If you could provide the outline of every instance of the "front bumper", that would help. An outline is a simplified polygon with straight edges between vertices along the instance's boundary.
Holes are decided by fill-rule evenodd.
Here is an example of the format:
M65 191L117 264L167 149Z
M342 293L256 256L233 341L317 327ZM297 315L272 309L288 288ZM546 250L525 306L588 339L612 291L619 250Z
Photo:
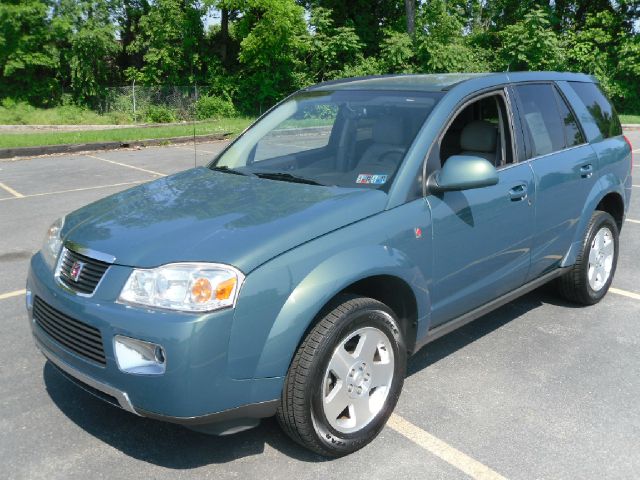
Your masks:
M228 341L234 312L229 309L206 314L190 314L135 308L119 304L115 300L130 271L128 267L114 265L110 267L91 298L75 295L58 286L51 271L38 253L32 258L27 287L33 298L38 297L52 307L99 330L102 336L106 365L100 365L75 353L53 339L33 321L33 311L29 312L30 325L37 345L47 359L68 377L87 391L134 414L187 425L196 425L239 418L258 418L270 416L275 413L283 382L281 377L273 378L237 380L228 376L227 357ZM167 361L166 373L161 375L137 375L124 373L118 369L114 354L113 337L119 334L159 344L165 349Z

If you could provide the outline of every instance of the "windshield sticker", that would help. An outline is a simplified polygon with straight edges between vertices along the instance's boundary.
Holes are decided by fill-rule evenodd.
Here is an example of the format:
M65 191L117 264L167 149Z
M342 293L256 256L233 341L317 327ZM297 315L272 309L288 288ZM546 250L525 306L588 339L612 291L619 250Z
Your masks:
M379 175L367 174L359 174L356 180L356 184L365 184L382 185L386 183L389 175L383 175L377 174Z

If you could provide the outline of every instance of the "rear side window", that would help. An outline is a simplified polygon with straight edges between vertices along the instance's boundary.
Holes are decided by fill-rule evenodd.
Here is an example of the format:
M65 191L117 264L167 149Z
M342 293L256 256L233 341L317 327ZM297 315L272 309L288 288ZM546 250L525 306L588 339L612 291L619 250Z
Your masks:
M522 108L522 114L524 126L529 132L532 143L532 157L545 155L565 148L564 126L559 113L553 85L548 84L533 84L529 85L519 85L515 87L519 97Z
M569 82L570 85L583 102L593 117L603 137L608 138L622 134L622 130L618 116L614 108L597 85L593 83Z
M563 120L566 142L566 146L569 147L580 145L586 142L573 113L571 111L566 102L555 88L555 92L561 119Z

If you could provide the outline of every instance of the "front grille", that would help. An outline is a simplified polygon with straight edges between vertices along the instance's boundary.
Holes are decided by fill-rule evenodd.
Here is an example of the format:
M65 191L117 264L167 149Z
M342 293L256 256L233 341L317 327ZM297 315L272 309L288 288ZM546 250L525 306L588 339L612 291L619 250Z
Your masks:
M96 328L74 319L48 305L43 300L36 296L34 300L33 311L33 317L37 325L51 338L67 349L85 358L103 365L107 364L106 363L101 333Z
M61 283L75 291L84 294L92 294L96 287L108 268L109 264L80 254L66 248L62 251L59 265L58 276Z

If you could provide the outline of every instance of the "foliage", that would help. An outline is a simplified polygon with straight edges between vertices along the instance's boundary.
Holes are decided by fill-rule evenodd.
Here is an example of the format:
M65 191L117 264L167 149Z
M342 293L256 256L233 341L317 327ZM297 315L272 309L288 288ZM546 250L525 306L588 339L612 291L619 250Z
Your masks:
M468 37L463 35L463 23L457 11L450 9L448 4L443 0L434 0L427 5L423 4L418 12L417 29L422 33L417 37L416 47L419 71L427 73L481 71L487 71L489 67L475 50Z
M0 124L27 125L48 125L52 124L65 125L81 125L83 124L88 125L109 124L122 123L117 121L117 116L107 115L100 115L86 108L73 105L63 105L56 107L44 109L37 108L23 101L17 101L6 99L0 105Z
M501 47L497 53L504 69L512 71L531 70L553 70L560 69L563 64L563 49L557 35L551 28L548 13L537 7L524 15L522 20L506 27L500 33Z
M304 34L307 32L303 9L295 4L294 0L238 0L237 7L242 13L237 25L238 36L241 40L238 59L242 67L239 77L241 87L238 91L240 107L243 111L262 111L280 99L286 92L290 92L302 86L305 82L302 60L305 52Z
M130 52L143 55L144 65L140 71L140 78L144 83L153 84L166 84L177 85L183 83L193 83L202 68L202 62L199 50L203 37L202 13L197 2L190 0L155 0L148 13L140 19L140 33L134 42L129 47Z
M559 1L517 0L331 0L1 0L0 5L0 99L11 99L39 107L80 106L103 112L106 104L119 115L117 121L143 120L147 117L182 120L194 112L200 116L229 114L230 101L236 111L251 114L260 113L296 89L321 81L350 76L393 73L431 73L460 71L569 70L594 74L620 110L640 112L640 4L638 0L565 0ZM139 98L135 115L126 95L116 98L108 87L132 83L149 86L183 85L204 90L199 113L188 109L177 96L176 105L164 105L155 98ZM213 15L220 19L212 24L206 20Z
M47 3L39 0L3 0L0 5L0 98L7 97L26 100L34 104L43 106L50 105L56 100L56 71L59 65L58 52L52 41Z
M174 110L166 106L162 105L150 105L146 110L146 118L148 122L155 123L171 123L176 121L177 116Z
M230 100L221 98L216 96L201 96L195 104L195 115L198 120L204 120L213 118L228 117L233 117L236 113L235 108L233 104Z
M381 49L381 60L384 71L399 73L412 73L416 71L416 54L411 36L407 33L393 30L388 30L385 34Z
M330 10L319 7L312 11L310 19L311 32L309 38L307 47L309 52L310 82L333 79L339 77L346 66L352 66L362 61L362 46L357 35L352 27L335 27Z

